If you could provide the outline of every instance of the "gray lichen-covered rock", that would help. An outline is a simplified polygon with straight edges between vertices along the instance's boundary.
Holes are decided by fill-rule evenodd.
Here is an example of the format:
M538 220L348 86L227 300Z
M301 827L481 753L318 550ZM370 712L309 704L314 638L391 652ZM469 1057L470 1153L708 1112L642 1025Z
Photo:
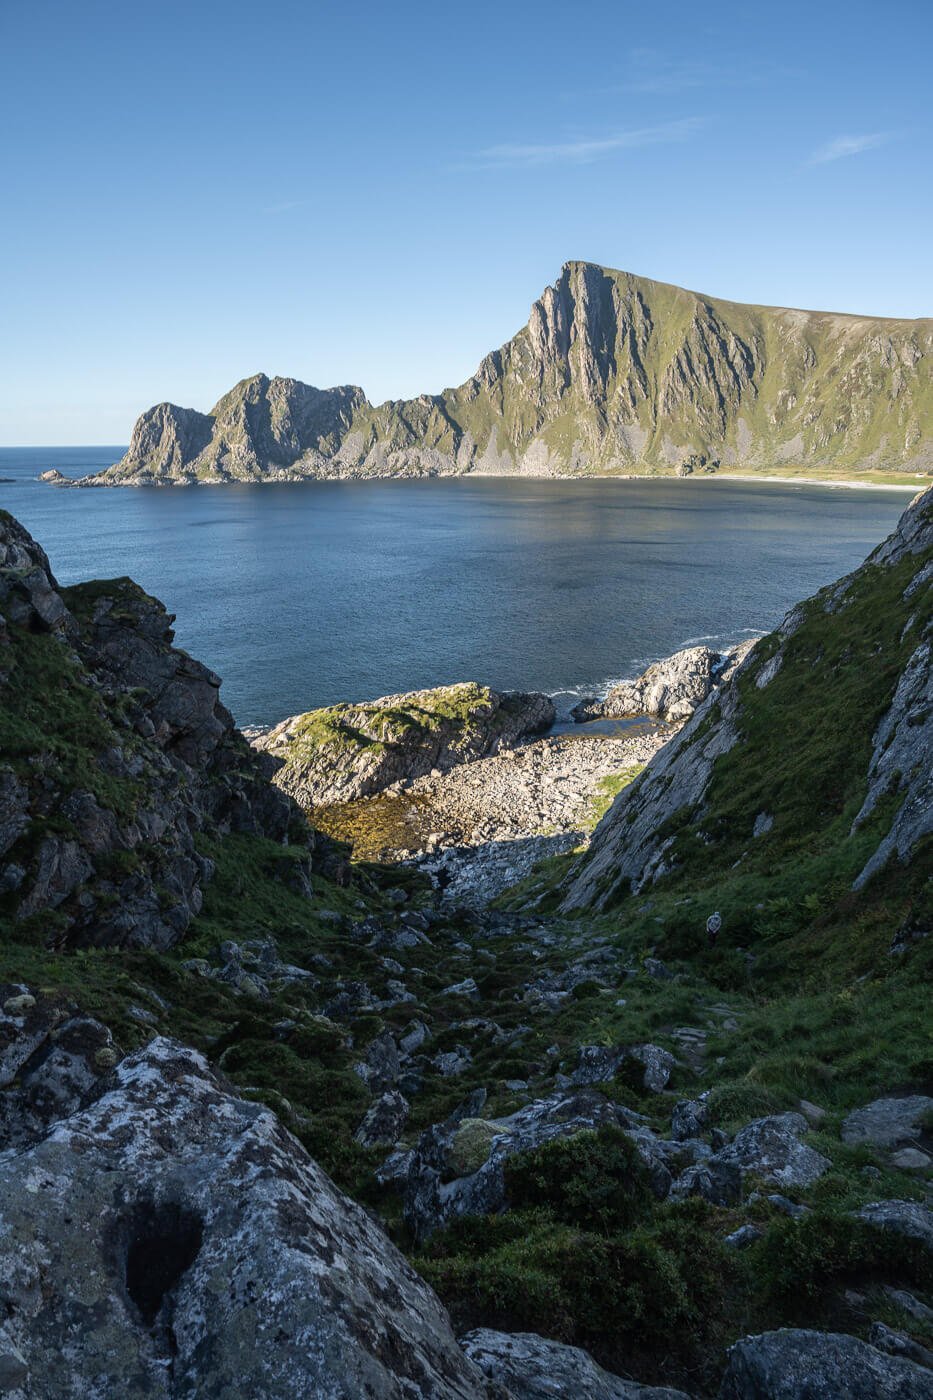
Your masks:
M710 1165L736 1166L743 1174L751 1173L787 1188L811 1186L832 1165L826 1157L800 1141L800 1136L809 1130L806 1119L798 1113L786 1113L756 1120L744 1127L733 1140L710 1160Z
M633 1046L613 1048L598 1046L583 1046L579 1048L577 1064L572 1075L573 1084L588 1085L610 1081L615 1078L626 1061L634 1061L643 1067L642 1079L643 1087L652 1092L659 1092L664 1089L676 1064L675 1056L653 1043Z
M118 1060L109 1030L92 1018L74 1014L74 1010L53 997L33 994L26 986L5 984L0 989L0 1149L25 1146L42 1137L56 1120L76 1110Z
M843 1334L790 1329L743 1338L730 1349L728 1365L719 1394L721 1400L930 1400L933 1395L933 1374L910 1361L885 1354L857 1338Z
M529 1333L505 1333L482 1328L471 1331L460 1339L460 1344L471 1361L512 1400L556 1400L559 1396L571 1400L690 1400L684 1391L664 1387L646 1386L614 1375L601 1368L586 1351Z
M702 1095L695 1100L682 1100L676 1104L672 1113L672 1125L671 1132L674 1139L680 1141L699 1137L709 1125L709 1110L704 1096Z
M569 1092L560 1091L542 1100L537 1100L505 1118L471 1123L477 1117L474 1111L433 1126L422 1135L410 1163L405 1184L405 1218L416 1239L423 1240L457 1216L494 1214L508 1207L504 1165L512 1155L605 1124L619 1126L628 1132L648 1173L648 1179L657 1198L665 1198L672 1180L661 1148L638 1114L608 1100L594 1089L584 1088ZM464 1167L473 1168L466 1175L454 1175Z
M856 1213L858 1217L879 1229L885 1230L919 1242L933 1252L933 1211L919 1201L888 1200L870 1203L860 1208Z
M389 1090L381 1095L370 1107L355 1134L355 1140L365 1147L384 1146L394 1146L401 1136L410 1111L409 1104L402 1094L395 1090Z
M867 1144L879 1147L895 1147L918 1138L925 1123L933 1122L933 1099L925 1095L906 1095L901 1097L882 1098L850 1113L843 1122L841 1129L842 1141L851 1144Z
M649 1043L635 1046L630 1051L630 1057L642 1065L644 1070L643 1079L643 1087L652 1092L659 1093L665 1088L677 1063L675 1057L668 1051L654 1044Z
M688 1166L672 1183L670 1194L672 1200L682 1200L692 1197L700 1197L715 1205L722 1207L734 1206L740 1202L742 1193L742 1169L734 1162L720 1160L714 1156Z
M438 688L388 696L357 704L341 704L293 716L253 740L254 747L278 760L273 781L305 808L355 800L436 771L444 773L459 764L487 756L549 728L556 716L552 701L542 693L500 693L471 681Z
M655 663L636 679L613 685L603 700L585 700L573 708L572 715L578 721L600 718L620 718L639 715L648 715L672 723L687 719L748 652L752 643L748 643L721 654L703 645L687 648Z
M229 1400L247 1395L282 1400L304 1395L336 1400L367 1395L376 1400L479 1400L487 1394L484 1378L459 1349L439 1301L365 1213L343 1196L266 1108L231 1097L195 1051L158 1039L118 1065L103 1094L61 1122L31 1148L0 1153L0 1309L4 1318L3 1354L25 1395L63 1400L206 1396Z
M904 1332L893 1329L881 1322L876 1322L871 1325L868 1339L877 1349L890 1355L904 1358L928 1369L933 1368L933 1352L914 1340Z

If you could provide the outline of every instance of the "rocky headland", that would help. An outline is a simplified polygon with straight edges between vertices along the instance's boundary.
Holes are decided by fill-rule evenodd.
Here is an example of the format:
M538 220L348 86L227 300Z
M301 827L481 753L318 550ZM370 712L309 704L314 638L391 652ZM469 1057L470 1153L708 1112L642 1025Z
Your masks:
M754 644L750 641L718 653L704 645L690 647L652 665L638 678L614 685L602 699L584 699L573 708L572 715L578 721L646 715L660 718L670 724L686 720L743 659Z
M73 483L84 486L215 484L228 481L287 482L318 478L401 477L474 473L543 476L638 473L703 476L723 468L764 473L791 467L814 476L875 470L929 473L933 467L932 319L900 320L743 305L585 262L569 262L532 307L528 323L506 344L486 356L473 376L457 388L374 406L356 385L320 390L292 379L258 374L239 382L207 413L162 402L140 416L125 457L111 468Z
M382 697L371 702L345 703L296 715L253 739L254 748L278 761L274 782L309 810L370 795L432 772L443 773L457 765L486 756L551 727L556 714L550 698L542 694L514 692L501 694L471 681L438 688Z
M299 803L317 828L350 844L357 857L372 860L416 860L437 885L446 904L484 904L529 875L538 860L583 847L597 821L624 784L631 780L748 653L752 641L719 653L698 645L653 664L639 678L614 686L603 700L584 700L571 711L579 730L533 738L555 720L555 707L547 696L518 694L501 697L477 685L464 685L311 712L291 719L252 739L254 747L283 761L272 780ZM630 720L611 735L585 723L592 719Z
M408 862L359 861L311 828L220 704L217 677L173 647L168 614L127 580L60 588L41 549L10 516L0 518L0 709L3 798L0 931L0 1388L14 1400L320 1395L331 1400L543 1400L556 1394L598 1400L924 1400L933 1393L933 1101L928 1026L931 956L933 500L928 492L859 570L798 606L730 672L609 803L586 850L553 854L493 905L457 905ZM542 806L546 775L581 764L585 737L533 739L412 782L454 785L450 821L475 822L476 784L528 769L503 800L526 820L577 819L573 786Z

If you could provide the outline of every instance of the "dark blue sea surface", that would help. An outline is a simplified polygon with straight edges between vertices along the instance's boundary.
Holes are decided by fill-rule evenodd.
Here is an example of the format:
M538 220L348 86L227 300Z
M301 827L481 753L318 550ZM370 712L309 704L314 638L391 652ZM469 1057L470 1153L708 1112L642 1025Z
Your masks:
M530 688L572 697L602 693L614 679L634 675L651 661L697 640L722 645L773 627L791 605L853 567L891 530L909 497L901 492L729 481L538 480L482 478L155 489L61 490L34 480L50 466L77 476L115 461L125 449L116 447L0 449L0 505L16 515L44 546L61 583L128 574L177 614L177 642L224 676L223 697L242 725L265 724L319 705L473 678L500 688Z

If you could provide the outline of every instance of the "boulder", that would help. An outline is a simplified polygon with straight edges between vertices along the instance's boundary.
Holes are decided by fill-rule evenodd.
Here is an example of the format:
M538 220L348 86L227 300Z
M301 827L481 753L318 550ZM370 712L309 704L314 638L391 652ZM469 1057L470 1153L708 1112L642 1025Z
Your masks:
M471 1331L460 1339L461 1346L471 1361L512 1400L556 1400L559 1396L572 1400L690 1400L685 1392L665 1387L646 1386L614 1375L601 1368L586 1351L529 1333L504 1333L482 1328Z
M591 1045L584 1045L579 1048L576 1066L571 1076L573 1083L582 1086L612 1081L628 1054L626 1047L611 1048Z
M73 1015L55 1000L36 996L22 988L7 986L0 988L4 1008L0 1016L0 1148L21 1147L41 1138L56 1120L74 1111L118 1059L109 1030L91 1017Z
M401 1066L397 1045L390 1031L386 1028L371 1042L367 1050L365 1060L355 1066L356 1071L373 1092L381 1093L394 1087L398 1080Z
M268 1109L232 1096L196 1052L162 1038L120 1063L101 1094L28 1149L0 1154L0 1374L27 1394L77 1400L91 1396L150 1397L318 1396L321 1400L366 1395L375 1400L486 1400L487 1382L457 1346L443 1306L364 1211L342 1195Z
M752 1223L746 1223L726 1236L723 1241L726 1246L735 1250L740 1250L748 1247L762 1237L763 1231Z
M655 1136L644 1126L641 1116L606 1099L594 1089L584 1088L569 1092L562 1091L527 1105L506 1118L476 1122L482 1103L429 1128L420 1138L405 1182L405 1218L416 1239L421 1241L458 1216L494 1214L508 1208L504 1164L513 1154L535 1148L553 1140L607 1124L621 1126L630 1136L648 1172L654 1194L662 1200L670 1190L671 1176ZM464 1175L455 1174L464 1167L473 1168Z
M711 1156L707 1160L688 1166L672 1184L670 1194L671 1200L681 1200L694 1196L698 1196L717 1206L728 1207L736 1205L742 1200L742 1170L736 1163L728 1163Z
M880 1321L875 1321L869 1331L869 1342L879 1350L891 1355L905 1358L929 1369L933 1367L933 1352L914 1340L904 1332L890 1328Z
M668 1051L650 1043L633 1047L629 1052L631 1057L644 1066L643 1086L647 1090L657 1093L661 1092L666 1086L677 1063L675 1057Z
M672 1122L671 1135L675 1140L682 1141L699 1137L708 1126L709 1116L708 1108L703 1095L695 1100L683 1100L676 1104L672 1114Z
M643 1066L642 1087L652 1092L659 1092L664 1089L676 1064L674 1056L660 1047L650 1044L629 1047L610 1048L599 1046L583 1046L579 1048L577 1065L571 1077L575 1085L586 1085L607 1082L615 1078L624 1062L630 1058Z
M371 1105L355 1133L355 1140L364 1147L385 1146L394 1146L401 1136L408 1118L410 1107L403 1095L395 1090L389 1090L383 1094Z
M878 1147L894 1147L913 1142L921 1135L924 1122L933 1124L933 1098L923 1095L880 1098L850 1113L843 1122L841 1129L842 1141L854 1145L867 1144Z
M831 1165L829 1159L799 1141L800 1135L808 1131L807 1120L800 1114L791 1112L756 1120L741 1129L732 1142L718 1152L710 1161L710 1165L736 1166L743 1174L752 1173L786 1188L801 1188L811 1186Z
M880 1229L888 1231L919 1242L933 1252L933 1212L927 1206L916 1201L890 1200L866 1204L856 1212L857 1217Z
M730 1349L728 1363L719 1394L720 1400L929 1400L933 1394L933 1374L910 1361L885 1354L865 1342L849 1335L794 1329L785 1329L743 1338Z
M611 688L602 701L584 700L570 712L578 722L596 718L620 718L639 715L651 715L672 724L687 719L721 681L748 652L751 644L747 643L724 653L716 652L703 645L686 648L652 665L637 679L622 682Z

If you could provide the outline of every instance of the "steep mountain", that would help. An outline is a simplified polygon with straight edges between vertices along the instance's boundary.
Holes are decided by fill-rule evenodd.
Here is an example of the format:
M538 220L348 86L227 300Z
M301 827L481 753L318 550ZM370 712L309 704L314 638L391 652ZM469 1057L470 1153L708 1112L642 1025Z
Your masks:
M532 308L528 324L503 346L487 356L467 383L440 393L373 406L358 387L316 390L295 380L257 375L240 382L206 415L160 403L139 418L126 456L112 468L87 480L92 484L296 480L312 477L402 476L477 473L548 475L603 473L709 472L721 467L933 471L933 319L899 320L738 304L585 262L569 262Z
M597 829L588 852L570 876L564 896L565 907L602 908L661 883L744 887L762 875L792 868L799 891L809 878L825 883L827 859L832 861L834 880L859 890L893 864L919 871L929 867L933 807L933 490L916 496L894 532L856 571L794 608L775 632L757 642L745 659L695 712L686 726L617 799ZM754 927L755 913L746 909L740 916L745 929Z

